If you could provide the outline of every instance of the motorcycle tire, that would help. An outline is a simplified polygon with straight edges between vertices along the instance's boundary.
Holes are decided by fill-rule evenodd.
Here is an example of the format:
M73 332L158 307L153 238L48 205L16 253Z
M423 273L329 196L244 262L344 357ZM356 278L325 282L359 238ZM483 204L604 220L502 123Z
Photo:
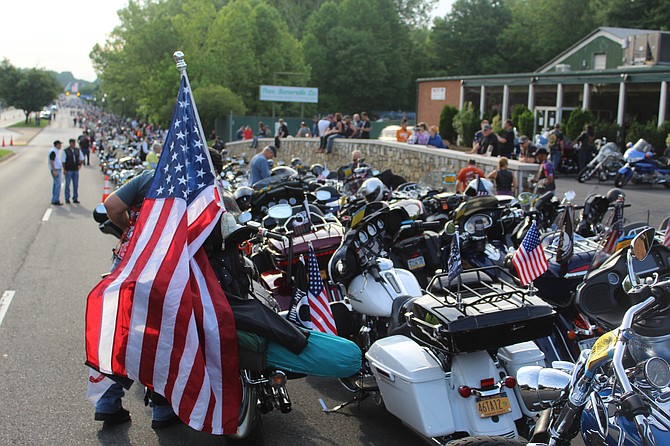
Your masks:
M520 441L503 437L477 436L468 437L446 443L447 446L494 446L517 445L523 445Z
M583 183L588 181L592 178L596 171L595 169L590 167L591 166L585 166L578 174L577 179L579 183Z
M665 188L670 188L670 182L665 182L663 183L662 183Z
M622 188L628 183L628 179L620 173L617 173L615 177L614 182L615 187Z

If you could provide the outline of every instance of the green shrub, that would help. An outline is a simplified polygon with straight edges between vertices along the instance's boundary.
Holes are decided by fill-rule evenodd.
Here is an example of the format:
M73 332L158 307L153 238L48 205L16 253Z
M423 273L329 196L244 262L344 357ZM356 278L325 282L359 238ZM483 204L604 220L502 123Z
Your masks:
M460 138L460 144L464 146L471 146L474 133L479 130L480 124L480 119L471 101L464 104L464 108L456 114L453 119L453 125Z
M569 138L573 140L577 138L581 133L586 125L594 123L594 117L591 112L580 109L576 109L571 112L569 117L565 125L565 133Z
M455 143L458 135L453 122L454 118L458 112L458 109L449 105L445 105L441 112L439 124L439 128L440 134L442 138L451 142Z
M649 142L657 152L663 152L663 151L667 145L666 139L670 130L670 121L665 121L659 128L657 125L657 121L654 119L643 124L636 121L633 121L630 125L626 134L625 140L634 144L638 139L642 138Z
M520 136L525 135L532 139L533 138L534 118L533 112L530 111L526 106L522 104L517 104L513 109L511 118Z
M501 133L503 128L502 123L502 119L501 115L497 114L492 119L490 124L492 128L493 132L500 134Z
M595 138L605 138L609 142L617 142L618 133L620 129L619 125L613 122L601 120L597 120L594 125Z

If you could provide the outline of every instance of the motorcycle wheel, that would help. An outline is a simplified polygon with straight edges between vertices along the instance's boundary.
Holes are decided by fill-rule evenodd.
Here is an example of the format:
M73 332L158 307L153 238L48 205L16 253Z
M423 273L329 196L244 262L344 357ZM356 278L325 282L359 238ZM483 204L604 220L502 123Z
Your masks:
M503 437L477 436L463 438L447 443L447 446L495 446L516 445L520 445L524 444L516 440L510 439Z
M614 182L615 187L621 188L625 186L628 182L628 179L623 175L619 173L617 173L615 177Z
M591 166L585 166L578 174L577 179L579 183L583 183L589 181L595 173L595 169L590 167Z
M665 188L670 188L670 182L663 182L665 183L661 183L663 184Z

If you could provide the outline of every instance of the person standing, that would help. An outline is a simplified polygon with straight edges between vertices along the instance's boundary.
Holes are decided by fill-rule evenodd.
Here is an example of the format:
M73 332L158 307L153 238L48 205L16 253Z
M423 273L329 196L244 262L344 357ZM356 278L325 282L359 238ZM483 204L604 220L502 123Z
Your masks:
M79 203L78 196L78 191L79 171L84 161L84 157L82 151L76 147L76 142L74 138L70 138L69 141L69 146L62 152L62 162L65 173L65 189L64 194L66 203L70 203L70 185L72 185L72 203Z
M249 183L252 185L261 180L270 177L269 161L277 155L277 147L270 145L265 147L262 151L253 157L250 163L250 176Z
M426 146L434 148L448 148L443 141L439 133L439 128L434 125L429 128L429 136Z
M512 121L508 119L504 123L502 135L497 137L499 144L499 148L498 152L499 156L506 157L509 159L512 158L514 152L515 138L514 129Z
M465 188L473 179L480 178L484 178L484 172L480 169L476 167L476 162L473 158L468 161L468 166L461 169L457 176L456 189L456 193L463 192Z
M56 205L60 205L64 204L60 200L61 184L63 180L61 150L62 143L58 140L55 140L49 153L48 160L53 181L52 188L52 195L51 204Z
M548 138L548 145L551 163L554 169L559 169L564 148L564 136L561 131L561 126L559 122L554 125L554 130L550 134Z
M536 155L537 147L531 143L530 139L526 135L522 135L519 139L520 148L520 152L519 161L526 163L536 163Z
M361 116L362 124L360 128L358 139L370 139L371 124L368 116L367 112L363 112L359 115Z
M79 147L83 155L86 160L86 164L90 166L90 139L87 130L83 130L85 131L79 136L78 141Z
M490 173L487 177L495 183L496 187L496 193L499 195L506 195L515 196L517 188L516 178L508 169L508 158L503 156L498 159L498 169Z
M579 171L583 170L585 166L589 163L595 154L596 149L594 139L594 127L591 125L586 125L583 132L579 136L576 141L579 145Z
M153 145L152 150L148 153L146 157L146 161L148 164L150 169L156 169L157 163L158 165L159 158L162 148L161 144L156 141Z

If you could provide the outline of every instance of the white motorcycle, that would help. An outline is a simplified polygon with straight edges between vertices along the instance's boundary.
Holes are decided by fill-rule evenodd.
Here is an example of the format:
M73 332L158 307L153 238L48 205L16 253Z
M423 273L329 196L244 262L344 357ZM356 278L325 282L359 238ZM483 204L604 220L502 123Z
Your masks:
M531 340L549 335L553 324L554 312L550 307L524 289L516 287L513 279L496 266L467 271L456 285L448 286L445 272L435 276L428 287L429 293L423 292L409 271L393 268L384 257L384 241L409 222L402 220L402 213L392 210L372 215L348 232L343 243L331 260L330 269L333 279L345 285L347 300L332 306L340 335L353 338L365 352L364 369L347 384L351 391L380 394L387 409L404 423L433 444L443 445L466 436L495 437L499 444L506 444L527 431L524 421L536 415L521 405L514 375L521 366L544 364L544 355Z
M578 174L577 178L578 182L583 183L588 181L595 175L597 175L598 180L602 182L614 178L619 170L624 164L624 158L614 142L610 142L603 145L599 150L597 154Z

